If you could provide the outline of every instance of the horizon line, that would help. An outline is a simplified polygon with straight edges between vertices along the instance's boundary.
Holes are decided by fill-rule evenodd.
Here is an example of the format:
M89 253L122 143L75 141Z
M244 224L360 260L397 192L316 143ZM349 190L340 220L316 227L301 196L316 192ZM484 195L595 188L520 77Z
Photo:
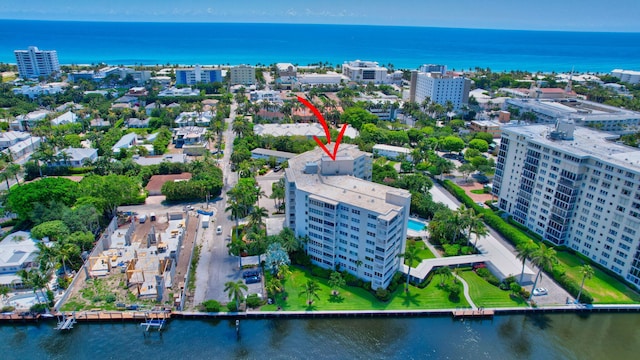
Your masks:
M358 26L410 28L452 29L471 30L498 31L512 31L535 32L558 32L581 33L608 33L631 34L640 34L640 30L633 31L611 30L595 30L563 29L529 29L507 28L466 27L433 26L425 25L409 25L387 24L355 24L319 23L276 22L242 21L217 21L213 22L201 21L196 21L142 20L115 20L103 19L99 20L81 19L27 19L5 18L0 18L0 21L26 21L49 22L60 22L111 23L135 23L170 24L248 24L271 25L299 25L338 26L351 26L358 27Z

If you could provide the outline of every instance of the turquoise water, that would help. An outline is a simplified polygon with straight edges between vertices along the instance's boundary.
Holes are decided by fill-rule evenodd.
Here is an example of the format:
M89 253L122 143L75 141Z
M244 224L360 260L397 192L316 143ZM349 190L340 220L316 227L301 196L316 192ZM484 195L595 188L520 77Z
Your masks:
M527 316L498 316L490 320L455 320L449 317L427 318L328 319L254 320L241 320L240 337L236 337L234 320L172 320L161 334L155 332L144 335L139 323L118 323L100 324L78 323L70 332L60 333L53 330L54 322L41 323L37 325L0 325L0 351L3 360L23 359L170 359L174 360L195 359L460 359L636 359L640 348L640 314L597 314L581 316L570 314Z
M423 231L425 226L427 224L413 219L409 219L408 222L408 229L411 230L419 232L419 231Z
M130 23L0 20L0 62L16 63L13 50L26 48L31 45L44 49L57 49L60 62L64 64L87 64L103 62L115 65L122 64L269 64L277 62L290 62L302 65L324 61L334 65L357 59L377 61L382 64L392 63L397 68L414 69L425 63L446 64L449 68L458 70L480 67L496 70L519 70L569 72L573 68L579 72L593 71L608 72L615 68L640 69L640 33L600 33L464 29L444 28L286 24L190 23Z

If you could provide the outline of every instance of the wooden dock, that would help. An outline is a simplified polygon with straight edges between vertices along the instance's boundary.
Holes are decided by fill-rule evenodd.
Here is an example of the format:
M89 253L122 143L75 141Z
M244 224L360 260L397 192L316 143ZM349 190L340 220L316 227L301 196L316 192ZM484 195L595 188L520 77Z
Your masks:
M494 316L494 309L466 309L464 310L453 310L452 314L454 318L490 318Z

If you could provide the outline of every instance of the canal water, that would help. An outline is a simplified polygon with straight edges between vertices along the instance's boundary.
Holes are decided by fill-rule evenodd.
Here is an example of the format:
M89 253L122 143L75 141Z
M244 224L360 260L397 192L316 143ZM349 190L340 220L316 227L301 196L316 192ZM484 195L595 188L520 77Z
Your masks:
M424 318L326 319L281 319L241 320L238 337L234 320L171 320L163 332L145 333L139 323L78 323L70 332L62 333L53 330L54 322L42 322L36 325L6 324L0 326L0 359L155 359L345 359L634 359L640 352L640 314L562 314L497 316L493 319L477 320L457 320L447 317Z

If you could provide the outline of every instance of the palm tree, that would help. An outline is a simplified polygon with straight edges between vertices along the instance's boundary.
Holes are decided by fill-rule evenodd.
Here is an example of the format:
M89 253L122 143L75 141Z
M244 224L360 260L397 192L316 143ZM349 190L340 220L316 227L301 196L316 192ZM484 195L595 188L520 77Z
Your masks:
M254 195L256 196L257 200L257 204L258 208L260 206L259 201L260 198L262 197L266 197L266 194L258 184L254 189Z
M447 266L442 266L436 270L436 274L440 275L441 282L440 283L441 286L444 286L446 279L450 278L452 276L451 269Z
M266 208L262 207L258 207L253 209L253 210L249 215L249 225L261 227L263 224L263 219L267 217L268 217L268 212Z
M320 288L316 281L312 280L308 280L306 284L304 285L303 286L299 296L306 295L308 305L311 305L314 297L319 300L320 299L318 293L320 289Z
M266 284L265 288L269 294L273 294L274 298L276 297L278 293L282 292L284 288L281 281L276 277L272 277Z
M241 279L237 281L230 281L225 283L224 291L227 292L229 299L235 299L236 305L236 311L238 311L240 303L240 299L244 297L243 290L247 292L248 288Z
M291 228L286 227L280 232L279 237L280 237L283 249L288 253L292 253L301 249L302 245L300 241L296 236L294 232Z
M557 260L556 256L556 252L553 248L549 247L542 243L541 243L536 251L532 255L531 261L538 267L538 270L532 289L535 289L539 278L543 269L548 268L550 269ZM532 290L529 300L531 300L533 294Z
M243 206L239 204L236 200L231 200L230 202L229 200L229 205L225 208L225 212L230 212L232 218L235 219L236 225L235 229L236 235L236 239L238 239L239 218L242 216L243 212Z
M405 252L398 254L398 257L404 258L408 265L407 279L405 287L405 292L409 292L410 271L415 262L420 260L419 253L420 251L414 243L408 246L407 245Z
M594 276L595 272L593 268L590 265L586 264L582 266L581 266L579 271L583 276L581 284L580 290L576 299L577 302L580 302L580 298L583 290L584 284L586 279L590 279Z
M482 220L482 214L479 216L474 217L478 220L473 220L474 222L472 225L471 229L471 233L475 234L475 239L474 246L477 250L477 243L479 239L488 235L489 233L487 228L485 224Z
M538 246L531 240L525 243L522 243L516 247L517 253L518 251L517 258L522 260L522 269L520 279L520 283L522 284L526 260L534 254L538 250Z

